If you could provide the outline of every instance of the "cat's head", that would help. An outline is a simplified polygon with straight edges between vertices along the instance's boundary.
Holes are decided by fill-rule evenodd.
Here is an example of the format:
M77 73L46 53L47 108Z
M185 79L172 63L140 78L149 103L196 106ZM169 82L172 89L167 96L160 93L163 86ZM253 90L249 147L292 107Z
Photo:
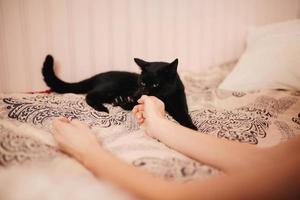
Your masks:
M151 95L156 96L156 94L166 88L166 86L171 85L177 80L177 73L178 59L176 59L172 62L171 63L163 62L148 62L141 59L135 58L134 60L141 70L141 73L138 80L138 84L139 88L138 90L139 94Z

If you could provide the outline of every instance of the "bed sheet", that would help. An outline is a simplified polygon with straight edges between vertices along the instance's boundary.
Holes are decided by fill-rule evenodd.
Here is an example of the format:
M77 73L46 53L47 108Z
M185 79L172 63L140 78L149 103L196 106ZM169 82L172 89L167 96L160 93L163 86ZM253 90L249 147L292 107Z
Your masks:
M51 123L54 117L63 116L70 119L78 119L88 123L105 148L110 151L116 156L132 165L148 171L156 176L160 176L173 181L189 181L195 179L203 179L223 173L213 167L193 160L171 149L154 139L148 137L131 112L125 111L118 107L108 106L110 113L97 112L86 104L84 100L84 95L49 93L51 94L0 94L0 181L0 199L17 199L18 194L24 195L24 188L29 187L28 181L33 185L42 182L46 185L41 188L36 186L40 192L34 194L31 199L51 199L48 192L50 186L57 196L72 195L72 199L79 199L84 194L89 195L89 199L99 198L108 199L129 199L133 198L114 187L95 179L89 172L72 159L58 151L52 137L51 132L52 127ZM218 85L232 68L233 63L213 68L206 72L199 74L181 70L180 75L185 85L190 113L195 124L198 128L200 134L208 134L220 138L256 145L262 148L275 145L283 141L290 139L300 132L300 92L294 91L287 91L267 90L247 92L233 92L216 89ZM58 179L62 187L58 188L56 184ZM8 188L7 181L11 183ZM169 115L169 120L173 120ZM31 187L25 191L30 191Z

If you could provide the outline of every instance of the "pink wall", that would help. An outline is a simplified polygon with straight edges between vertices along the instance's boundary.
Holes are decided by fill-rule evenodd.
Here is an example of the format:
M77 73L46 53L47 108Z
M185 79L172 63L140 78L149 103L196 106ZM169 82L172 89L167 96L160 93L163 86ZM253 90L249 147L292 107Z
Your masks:
M199 71L213 65L229 61L238 58L244 47L246 30L250 27L299 17L300 11L300 0L163 0L0 0L0 92L13 92L39 90L45 89L40 72L42 62L47 53L52 53L60 64L59 75L67 81L76 81L100 72L110 70L124 70L137 71L137 67L132 60L135 56L151 61L158 60L171 61L175 58L179 58L180 68Z

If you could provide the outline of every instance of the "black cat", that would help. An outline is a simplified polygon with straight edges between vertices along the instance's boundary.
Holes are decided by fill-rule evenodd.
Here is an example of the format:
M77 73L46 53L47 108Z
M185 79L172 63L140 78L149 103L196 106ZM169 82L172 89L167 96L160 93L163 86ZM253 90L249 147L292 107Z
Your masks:
M111 71L98 74L92 77L76 83L68 83L61 80L55 75L53 67L54 61L52 56L48 55L45 60L43 65L42 72L46 84L54 91L58 93L73 93L82 94L87 93L86 98L87 104L99 111L108 112L108 109L102 103L111 103L115 106L119 106L126 110L131 110L137 103L137 101L143 94L148 95L155 96L162 100L165 104L166 111L176 120L182 125L192 129L197 130L196 126L193 124L188 112L184 87L177 73L178 60L177 59L171 63L159 62L147 62L136 58L134 59L136 63L142 70L141 74L131 73L132 72Z

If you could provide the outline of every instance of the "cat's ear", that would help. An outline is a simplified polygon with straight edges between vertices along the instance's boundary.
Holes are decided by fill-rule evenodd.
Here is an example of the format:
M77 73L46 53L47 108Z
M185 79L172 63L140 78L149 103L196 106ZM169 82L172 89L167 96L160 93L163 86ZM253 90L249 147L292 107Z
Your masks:
M177 74L178 59L175 59L173 62L168 64L163 67L161 71L166 74L169 76L167 77L172 77Z
M170 62L169 69L171 73L176 73L177 71L178 61L177 57L171 64Z
M140 70L145 70L145 69L149 64L149 63L143 60L138 58L134 58L135 63L142 69Z

